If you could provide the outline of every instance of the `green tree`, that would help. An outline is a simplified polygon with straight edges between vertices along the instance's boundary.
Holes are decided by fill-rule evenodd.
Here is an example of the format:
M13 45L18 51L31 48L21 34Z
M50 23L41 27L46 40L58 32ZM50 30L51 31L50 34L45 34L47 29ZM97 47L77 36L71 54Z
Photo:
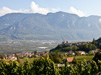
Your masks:
M49 54L50 59L56 63L62 63L63 56L57 52L55 53L53 53Z
M35 50L34 53L35 56L37 54L37 50Z
M48 55L47 57L43 58L42 56L40 59L41 60L35 60L33 63L33 68L32 69L35 75L58 75L58 73L55 67L55 65L53 61L49 59Z
M98 65L98 60L101 60L101 50L99 50L95 55L93 59Z

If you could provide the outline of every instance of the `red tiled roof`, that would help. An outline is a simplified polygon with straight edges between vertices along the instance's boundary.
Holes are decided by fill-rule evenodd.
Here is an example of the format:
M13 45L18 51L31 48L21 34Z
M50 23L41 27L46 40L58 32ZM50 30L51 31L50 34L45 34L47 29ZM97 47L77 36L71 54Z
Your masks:
M75 57L69 57L68 59L67 57L67 62L72 62L74 58Z

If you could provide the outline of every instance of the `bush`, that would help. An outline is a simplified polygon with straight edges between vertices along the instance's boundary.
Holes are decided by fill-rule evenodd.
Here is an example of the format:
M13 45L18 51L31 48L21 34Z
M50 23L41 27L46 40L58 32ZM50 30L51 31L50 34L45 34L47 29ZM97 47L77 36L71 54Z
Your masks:
M95 55L93 59L98 65L98 60L101 60L101 50L99 50Z
M55 62L56 63L62 63L62 58L63 56L61 54L57 53L51 53L49 56L51 60Z

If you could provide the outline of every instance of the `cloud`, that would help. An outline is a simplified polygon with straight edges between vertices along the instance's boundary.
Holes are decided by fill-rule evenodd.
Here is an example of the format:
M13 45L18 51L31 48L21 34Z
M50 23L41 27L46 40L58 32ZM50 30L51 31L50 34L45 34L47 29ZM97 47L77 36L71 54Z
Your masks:
M74 7L70 7L69 12L77 15L81 17L85 16L85 14L80 10L75 9Z
M0 10L0 16L2 16L9 13L28 13L30 11L28 10L23 10L21 9L17 10L13 10L7 7L2 7Z
M38 6L35 2L32 2L31 5L31 12L34 13L46 14L50 12L49 11L47 8L42 8Z
M21 9L17 10L13 10L7 7L2 7L0 10L0 16L2 16L9 13L36 13L45 14L49 13L49 10L47 8L43 8L39 7L36 3L35 5L35 2L32 2L30 6L31 7L28 11L27 9L23 10ZM31 10L30 11L30 9L31 9Z
M45 14L45 15L50 12L55 12L56 12L60 10L59 8L55 9L55 8L50 9L50 10L49 12L49 9L40 7L34 2L31 2L30 9L23 9L25 10L21 9L17 10L13 10L7 7L4 7L0 8L0 16L2 16L9 13L36 13Z
M51 11L52 12L57 12L61 9L60 8L54 9L56 8L52 8Z

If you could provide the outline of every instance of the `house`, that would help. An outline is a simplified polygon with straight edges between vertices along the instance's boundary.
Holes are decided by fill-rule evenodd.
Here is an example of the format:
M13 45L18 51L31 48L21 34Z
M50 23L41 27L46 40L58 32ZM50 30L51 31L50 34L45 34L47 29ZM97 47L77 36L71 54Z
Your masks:
M45 54L43 52L39 52L35 55L41 56Z
M44 56L49 55L49 52L46 52L42 55Z
M62 43L62 45L68 44L68 41L64 40Z
M68 59L67 57L67 62L71 63L73 61L74 57L69 57Z
M96 53L96 50L90 50L89 53Z
M70 63L74 60L74 57L70 57L68 58L63 60L63 63L67 62Z
M38 57L37 53L34 57Z
M16 58L15 54L6 55L5 53L4 59L9 59L14 61L17 60L17 56Z
M29 53L27 52L23 54L23 57L32 57L33 53Z
M17 53L17 56L22 57L24 57L24 54L22 53Z
M78 51L78 53L82 54L80 55L85 55L86 54L85 51Z
M30 53L26 52L27 53L17 53L17 56L22 57L31 57L35 54L34 53Z
M13 61L17 60L17 57L11 57L10 60L14 60Z
M62 53L63 56L64 54L64 56L68 54L66 53Z
M74 55L76 54L72 51L69 51L68 54L70 54Z
M57 64L57 67L65 67L65 64Z

